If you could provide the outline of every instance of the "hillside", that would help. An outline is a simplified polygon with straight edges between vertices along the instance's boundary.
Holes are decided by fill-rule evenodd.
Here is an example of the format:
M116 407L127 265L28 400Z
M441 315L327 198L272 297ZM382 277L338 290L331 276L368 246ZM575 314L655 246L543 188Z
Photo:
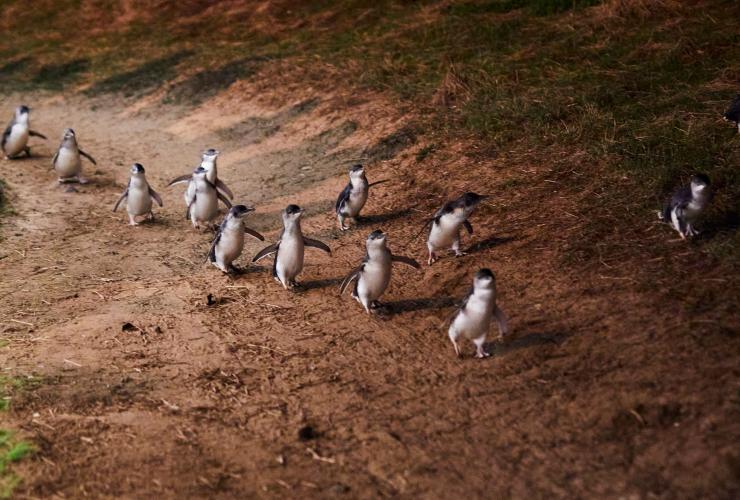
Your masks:
M50 140L32 139L34 158L0 162L7 204L0 214L0 391L0 430L13 430L12 443L29 442L36 451L0 469L0 490L19 497L82 496L252 497L451 497L735 497L740 489L738 370L740 353L739 133L720 117L740 88L740 4L732 1L558 0L317 2L76 0L4 1L0 21L0 113L9 118L18 103L31 105L33 126ZM280 212L290 202L306 208L303 231L332 247L332 257L308 249L301 291L286 292L270 279L270 261L246 265L263 243L248 239L238 277L226 276L204 262L213 233L195 231L183 217L182 186L165 187L172 178L190 172L208 146L222 150L218 171L240 202L257 207L246 221L273 242L281 231ZM369 316L337 286L362 257L368 232L383 229L394 252L426 261L424 237L414 237L439 206L467 190L492 195L470 218L475 233L463 236L464 257L445 256L431 267L396 267L380 315ZM500 306L510 316L511 332L501 343L489 336L492 358L455 357L444 324L481 266L496 272ZM697 171L710 175L715 195L697 238L685 243L655 216L666 197ZM148 179L165 200L153 223L129 228L125 214L111 212L135 161L145 164ZM332 210L351 164L364 163L370 180L390 180L371 190L362 225L341 233ZM73 127L98 164L83 164L89 185L59 186L49 166L64 127Z

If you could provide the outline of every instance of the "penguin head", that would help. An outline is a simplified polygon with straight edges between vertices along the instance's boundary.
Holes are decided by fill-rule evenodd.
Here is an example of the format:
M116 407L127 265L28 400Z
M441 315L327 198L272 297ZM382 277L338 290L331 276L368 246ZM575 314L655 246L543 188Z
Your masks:
M364 174L364 169L363 165L359 164L357 164L350 168L349 173L350 177L353 178L361 178Z
M66 128L63 133L63 139L70 139L75 138L76 135L74 130L71 128Z
M235 205L229 210L229 215L234 218L242 218L250 212L256 210L251 207L247 207L244 205Z
M487 268L482 268L475 274L474 281L474 287L478 289L489 289L495 287L495 277L491 270Z
M22 105L17 107L15 111L15 121L22 123L27 123L30 109L26 105Z
M454 210L464 213L465 216L468 216L475 208L480 202L488 197L485 195L480 195L476 193L472 192L465 192L461 197L456 200Z
M370 247L381 246L385 246L386 240L386 234L382 231L378 229L369 234L367 241L367 246Z
M298 206L294 204L289 204L283 212L283 218L284 222L294 222L300 219L304 211L303 209Z
M139 163L134 163L131 168L131 174L134 175L142 175L146 172L145 171L144 167Z
M702 173L699 173L692 176L691 181L691 187L693 192L702 192L706 190L710 187L710 180L708 176Z
M198 166L198 167L194 169L193 174L194 177L199 178L205 178L207 172L208 171L201 166Z
M216 159L220 153L221 152L217 150L212 148L209 148L209 149L203 152L202 155L202 159L205 160L211 160L211 161Z

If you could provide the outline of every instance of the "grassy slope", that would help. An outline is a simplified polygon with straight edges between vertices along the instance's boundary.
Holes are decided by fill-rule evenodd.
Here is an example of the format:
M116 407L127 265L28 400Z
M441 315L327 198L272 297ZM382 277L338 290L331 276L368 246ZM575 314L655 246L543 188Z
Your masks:
M344 82L391 91L422 117L421 129L445 137L471 136L490 149L534 152L543 160L565 151L566 160L553 168L568 171L567 157L578 156L580 162L604 166L604 172L631 178L631 185L605 191L599 200L584 200L583 211L593 215L585 226L578 259L596 257L590 247L612 236L613 219L598 215L625 198L624 188L630 187L629 212L644 218L676 184L698 169L711 175L721 193L711 226L726 231L708 245L737 261L737 213L734 203L740 196L737 168L738 140L718 119L740 80L740 32L735 28L740 9L736 2L716 0L687 5L682 2L625 0L591 8L569 9L598 2L569 0L424 2L323 1L289 9L274 5L259 15L252 9L234 9L231 1L208 9L209 2L166 3L164 15L117 24L116 19L127 14L118 6L101 11L100 7L117 3L64 0L24 12L19 1L12 1L5 28L19 37L4 37L0 45L2 90L61 89L85 82L88 93L114 92L137 96L169 81L166 102L191 102L250 75L256 68L274 59L287 59L300 66L327 64ZM182 80L177 73L191 68L208 68Z

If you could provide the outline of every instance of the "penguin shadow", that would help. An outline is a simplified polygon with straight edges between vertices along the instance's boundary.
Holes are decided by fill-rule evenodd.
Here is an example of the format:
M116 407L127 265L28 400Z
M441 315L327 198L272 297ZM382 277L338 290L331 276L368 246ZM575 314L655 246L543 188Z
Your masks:
M404 209L382 214L365 215L357 217L357 227L364 227L370 225L382 224L407 216L412 212L408 207Z
M546 345L553 345L558 346L567 339L568 335L563 333L553 333L549 334L543 333L531 333L519 338L508 340L489 342L484 345L484 349L493 356L499 356L504 355L510 352L537 346Z
M332 278L316 280L307 281L300 283L299 288L305 291L316 289L325 288L333 286L339 286L343 280L343 277L339 277L337 278Z
M469 246L465 251L467 253L476 253L502 245L508 243L517 239L516 237L508 236L496 237L498 236L493 236L481 241L475 243Z
M701 232L699 234L696 238L696 240L701 241L709 240L723 233L729 233L737 231L740 226L740 212L732 210L728 210L717 214L707 220L703 227L699 228Z
M390 317L402 313L428 309L435 309L451 307L456 305L459 301L459 297L430 297L432 298L411 299L382 303L377 312L382 316Z

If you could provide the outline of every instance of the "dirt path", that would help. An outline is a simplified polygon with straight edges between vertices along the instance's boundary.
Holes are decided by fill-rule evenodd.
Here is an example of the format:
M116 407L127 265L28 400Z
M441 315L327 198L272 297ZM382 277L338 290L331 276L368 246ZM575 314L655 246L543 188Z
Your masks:
M9 186L16 215L5 222L0 253L0 333L11 343L0 351L3 375L43 377L41 387L16 396L9 419L39 446L37 458L21 470L26 480L20 496L98 497L391 496L539 496L704 493L737 489L737 457L726 437L738 415L736 357L737 336L723 337L713 327L693 326L699 336L683 335L685 312L678 309L655 315L650 297L624 282L562 270L546 241L559 233L531 197L546 195L552 188L537 181L545 168L533 165L529 201L513 191L502 194L499 205L481 211L471 255L418 271L397 268L384 317L367 317L349 297L337 297L337 283L362 255L364 237L377 225L390 233L391 247L399 249L418 226L417 205L426 210L442 195L432 173L419 168L402 153L373 167L369 176L395 180L374 192L367 209L373 223L340 237L330 210L347 166L381 138L403 128L403 122L359 105L343 117L309 96L271 107L221 99L194 110L122 109L109 104L45 98L35 108L35 126L54 138L34 149L41 157L2 164L0 171ZM183 218L181 188L165 189L166 181L191 169L200 151L210 145L224 150L218 169L239 200L258 204L250 223L274 238L279 228L278 211L290 201L309 208L303 232L325 240L335 252L331 258L309 250L301 293L287 293L275 285L263 264L232 280L203 263L211 235L194 231ZM510 314L514 333L505 343L490 346L496 356L482 362L455 358L440 325L478 267L493 266L501 281L502 306ZM133 161L140 161L165 202L154 223L130 228L123 214L110 212ZM48 166L58 130L68 123L75 127L82 146L98 159L99 167L84 166L92 182L71 193L58 186ZM248 240L245 256L252 256L262 244ZM316 436L300 440L299 430L308 426ZM421 241L407 250L422 259ZM465 182L451 181L451 190L463 190ZM207 306L209 293L218 303Z

